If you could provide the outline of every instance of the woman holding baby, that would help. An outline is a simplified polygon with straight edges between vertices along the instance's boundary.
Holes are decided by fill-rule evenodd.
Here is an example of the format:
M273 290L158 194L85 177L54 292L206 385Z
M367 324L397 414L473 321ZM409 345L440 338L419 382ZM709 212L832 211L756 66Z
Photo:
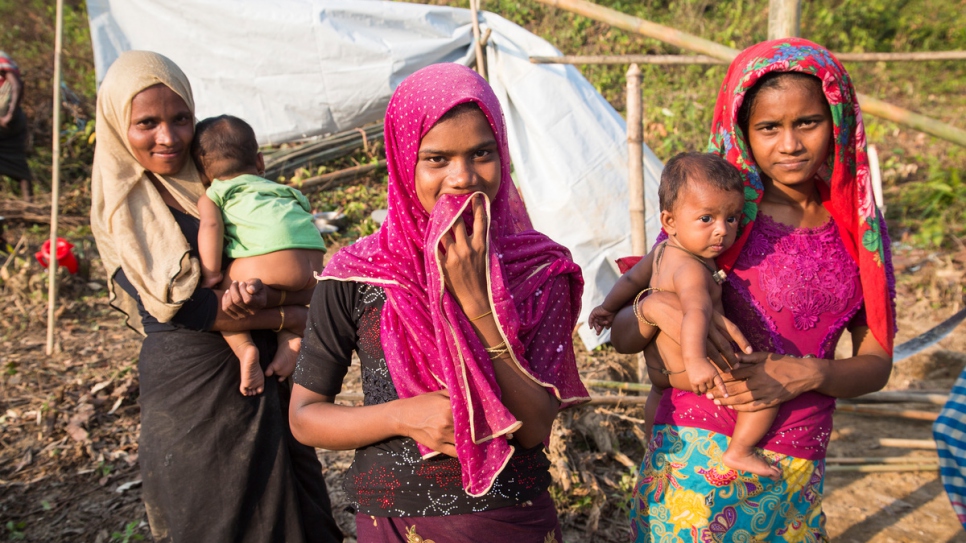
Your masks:
M333 520L325 483L314 450L296 443L287 427L287 389L274 379L266 379L264 394L248 397L239 394L239 361L218 332L251 330L266 369L276 349L274 329L301 330L306 314L304 306L286 305L284 313L277 308L283 296L255 279L216 290L199 287L197 203L205 188L189 155L195 124L191 87L181 70L166 57L137 50L122 54L109 69L98 92L96 125L97 141L92 176L92 229L108 274L111 306L125 313L128 325L145 335L139 359L141 426L139 451L145 506L156 541L341 541L342 536ZM307 304L292 294L286 304ZM278 378L287 373L277 366Z
M821 504L826 450L831 433L835 398L855 397L882 388L890 375L894 331L894 284L888 238L873 200L861 113L849 75L828 50L806 40L792 38L761 43L744 51L732 62L715 106L710 149L738 168L744 178L745 206L736 243L716 260L728 274L721 297L728 323L718 314L710 340L723 357L736 361L728 336L733 321L757 352L736 356L740 363L728 374L727 397L717 391L700 396L689 391L668 389L663 395L631 508L632 530L637 541L679 540L702 541L827 541ZM679 342L682 313L676 295L657 291L617 314L612 336L615 347L624 352L645 351L646 357L658 356L651 341L658 331ZM778 405L778 417L757 447L765 460L781 471L777 481L725 467L720 459L733 431L736 411L750 411ZM834 348L846 328L852 334L853 356L834 361Z

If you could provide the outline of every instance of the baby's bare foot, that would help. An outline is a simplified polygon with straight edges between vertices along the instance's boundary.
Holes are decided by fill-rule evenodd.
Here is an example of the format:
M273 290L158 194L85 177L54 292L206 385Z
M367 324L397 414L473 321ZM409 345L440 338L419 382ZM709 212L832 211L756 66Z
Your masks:
M756 454L753 447L743 451L736 447L729 446L725 451L722 456L723 463L728 467L736 470L749 472L761 476L776 480L780 479L782 475L781 469L777 466L769 464L766 459Z
M264 376L259 363L259 353L258 349L254 344L246 343L240 347L236 354L239 358L241 371L241 379L240 390L243 395L248 396L253 396L262 393L264 389Z

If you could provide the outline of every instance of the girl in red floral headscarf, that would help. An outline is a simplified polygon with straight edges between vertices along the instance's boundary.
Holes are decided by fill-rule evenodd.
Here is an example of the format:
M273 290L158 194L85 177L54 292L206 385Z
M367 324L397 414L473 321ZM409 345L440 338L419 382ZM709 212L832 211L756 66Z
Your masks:
M791 38L761 43L744 51L733 61L717 98L710 147L742 171L745 182L745 209L738 240L716 263L730 273L722 295L727 318L739 327L756 352L739 356L741 363L731 374L727 398L705 397L670 389L663 396L632 508L632 527L637 541L676 537L696 541L827 541L821 507L825 453L831 431L835 398L853 397L882 388L890 375L894 330L894 285L888 239L872 197L861 112L848 73L827 50L806 40ZM774 481L724 467L720 460L733 430L736 410L753 410L780 405L777 420L759 444L762 456L782 470L782 479ZM640 302L638 314L675 338L679 333L680 312L672 295L657 293ZM640 350L657 331L626 310L615 319L613 341L620 351ZM834 360L835 345L846 328L851 332L854 347L851 359Z

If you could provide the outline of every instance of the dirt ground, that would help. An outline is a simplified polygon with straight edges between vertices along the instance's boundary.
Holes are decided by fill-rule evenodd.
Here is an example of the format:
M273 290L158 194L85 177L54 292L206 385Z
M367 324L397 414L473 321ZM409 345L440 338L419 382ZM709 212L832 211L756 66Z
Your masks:
M140 493L137 461L139 418L136 360L140 340L122 325L106 304L103 274L96 262L87 278L66 277L60 291L65 304L58 310L57 353L45 355L46 278L32 258L36 243L0 270L0 516L0 538L10 541L63 542L124 542L150 540ZM550 448L556 483L553 491L569 542L627 541L626 505L643 447L639 423L644 413L638 407L598 406L577 408L560 416ZM966 540L934 470L884 473L830 472L826 478L825 501L829 532L835 542L950 542ZM896 267L899 279L899 342L909 339L961 308L966 249L952 257L897 247ZM935 457L934 451L879 446L878 438L931 439L929 421L837 413L829 457ZM914 389L946 393L966 362L966 335L963 327L927 352L897 363L887 389ZM586 379L633 380L637 359L602 349L589 354L577 345L582 374ZM355 532L341 488L341 473L351 461L350 453L319 452L340 522L348 536ZM937 412L936 406L905 404L903 408ZM360 391L357 378L348 380L345 391ZM21 233L15 228L6 238L15 241ZM593 389L596 395L615 394L605 389Z

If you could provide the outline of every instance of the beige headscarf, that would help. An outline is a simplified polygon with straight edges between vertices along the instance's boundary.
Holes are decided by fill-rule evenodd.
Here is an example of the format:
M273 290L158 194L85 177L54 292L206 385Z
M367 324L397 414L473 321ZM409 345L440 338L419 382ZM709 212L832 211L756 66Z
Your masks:
M170 59L152 52L130 51L122 54L108 70L97 96L96 125L97 140L93 164L91 224L101 258L107 270L111 305L126 314L128 326L144 333L137 311L137 301L116 285L114 276L120 268L136 289L146 310L161 322L169 322L196 288L200 275L199 261L189 256L189 246L169 209L147 175L145 168L136 160L127 138L133 98L148 87L163 83L181 97L194 114L194 105L190 85L184 74ZM190 158L178 174L164 177L154 174L189 214L197 217L197 201L205 189Z

